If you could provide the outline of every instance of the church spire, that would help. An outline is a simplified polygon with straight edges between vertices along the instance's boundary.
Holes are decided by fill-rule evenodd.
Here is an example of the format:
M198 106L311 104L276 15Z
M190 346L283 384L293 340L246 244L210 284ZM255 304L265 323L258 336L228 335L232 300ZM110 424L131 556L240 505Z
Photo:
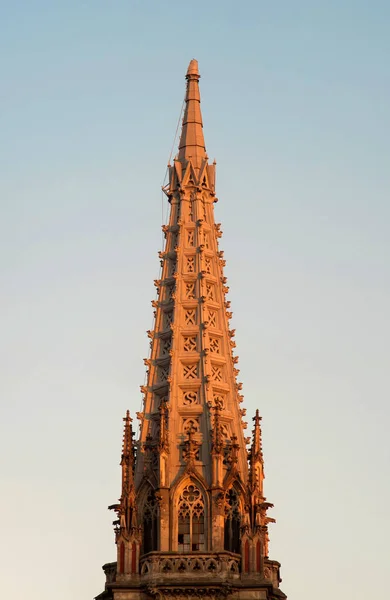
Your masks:
M185 99L186 103L179 146L178 160L185 166L188 160L191 160L194 169L198 171L206 155L205 143L203 133L203 125L200 104L200 100L199 81L200 77L197 60L193 59L189 65L186 76L187 82L186 97Z
M247 450L245 413L235 351L234 330L230 328L231 313L223 251L219 247L222 234L221 225L214 220L215 186L215 164L209 164L205 149L200 108L198 61L192 59L187 72L186 104L178 154L169 170L169 181L164 190L170 202L169 222L163 226L166 247L160 252L161 276L154 281L158 296L152 302L155 317L153 329L147 332L150 342L150 356L144 359L147 370L146 382L141 388L143 408L137 415L140 425L138 441L133 445L130 414L126 414L122 463L122 494L119 505L114 506L119 518L116 524L118 555L114 576L107 565L107 590L114 595L102 596L101 600L142 600L144 591L157 598L194 597L200 579L204 600L223 599L232 585L245 591L245 578L250 578L250 588L261 590L260 596L266 600L280 600L286 596L279 590L279 563L268 558L268 524L274 521L266 515L271 506L263 495L263 458L261 445L260 414L256 412L251 450Z
M222 233L220 224L214 221L215 185L215 164L210 165L205 151L200 108L198 61L192 59L187 72L187 101L177 158L169 170L169 183L165 191L171 203L169 223L163 227L166 241L164 250L159 254L162 267L161 278L155 281L158 299L151 302L155 310L155 327L148 334L151 340L151 356L144 361L147 367L147 385L141 387L144 398L140 438L140 450L135 475L137 484L146 477L154 477L159 488L169 487L184 477L189 468L204 480L204 485L222 489L227 480L242 485L247 480L248 472L244 417L245 411L239 407L243 399L240 393L241 385L238 381L237 357L234 353L234 333L229 324L232 314L229 310L227 279L223 273L225 262L219 244ZM222 547L223 540L213 542ZM150 460L154 451L155 460Z

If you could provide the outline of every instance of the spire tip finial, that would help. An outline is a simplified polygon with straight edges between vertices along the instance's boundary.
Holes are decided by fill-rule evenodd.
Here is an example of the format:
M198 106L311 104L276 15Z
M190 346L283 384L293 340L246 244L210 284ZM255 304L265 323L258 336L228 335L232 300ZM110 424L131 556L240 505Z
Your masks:
M189 64L186 75L186 77L193 75L200 77L198 67L198 62L196 59L192 59Z

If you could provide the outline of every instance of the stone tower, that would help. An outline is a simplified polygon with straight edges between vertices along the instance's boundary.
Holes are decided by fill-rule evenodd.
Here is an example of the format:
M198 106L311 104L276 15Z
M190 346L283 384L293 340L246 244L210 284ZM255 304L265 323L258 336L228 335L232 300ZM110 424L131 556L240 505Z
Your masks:
M156 280L157 300L152 302L155 316L154 329L147 332L150 339L150 357L144 360L147 367L147 385L141 387L144 412L136 414L140 422L139 440L133 440L132 420L128 411L125 418L122 458L122 491L119 503L109 507L117 513L115 525L117 562L104 565L106 580L105 591L96 598L100 600L159 600L203 598L209 600L228 598L240 600L271 600L287 598L279 588L280 564L268 557L268 523L275 521L266 514L273 505L267 502L263 492L264 473L259 411L254 417L252 437L245 437L244 411L235 352L234 330L230 329L230 303L226 298L228 287L223 271L225 263L223 252L219 250L220 224L214 222L215 182L215 163L209 164L204 141L200 101L198 64L192 59L187 72L186 102L178 153L169 169L169 182L164 190L171 205L169 223L164 225L165 249L160 253L161 279Z

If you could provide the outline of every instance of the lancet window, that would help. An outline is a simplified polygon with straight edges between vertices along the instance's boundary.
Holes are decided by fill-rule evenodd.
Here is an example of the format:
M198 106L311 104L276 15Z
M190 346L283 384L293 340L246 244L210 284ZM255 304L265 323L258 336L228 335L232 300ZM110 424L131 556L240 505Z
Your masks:
M184 553L205 550L205 534L204 530L205 524L204 511L204 501L202 493L195 485L191 483L185 487L180 496L178 504L178 551Z
M145 554L149 552L157 550L157 502L155 497L154 490L149 490L143 510L143 553Z
M237 492L232 488L225 493L225 513L224 536L224 548L231 552L240 553L240 524L241 518L239 500Z

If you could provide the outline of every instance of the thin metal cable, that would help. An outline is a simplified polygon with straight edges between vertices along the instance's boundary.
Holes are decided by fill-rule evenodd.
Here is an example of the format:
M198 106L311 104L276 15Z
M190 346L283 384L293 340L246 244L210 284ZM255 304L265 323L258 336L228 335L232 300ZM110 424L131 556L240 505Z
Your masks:
M171 160L178 134L178 132L182 119L186 98L184 97L181 108L176 128L174 137L169 156L161 188L161 215L162 225L165 224L166 218L167 220L168 208L166 212L165 219L164 221L164 194L163 189L166 183L167 176L168 172L168 165L170 165ZM161 250L165 249L164 248L164 235L162 231Z

